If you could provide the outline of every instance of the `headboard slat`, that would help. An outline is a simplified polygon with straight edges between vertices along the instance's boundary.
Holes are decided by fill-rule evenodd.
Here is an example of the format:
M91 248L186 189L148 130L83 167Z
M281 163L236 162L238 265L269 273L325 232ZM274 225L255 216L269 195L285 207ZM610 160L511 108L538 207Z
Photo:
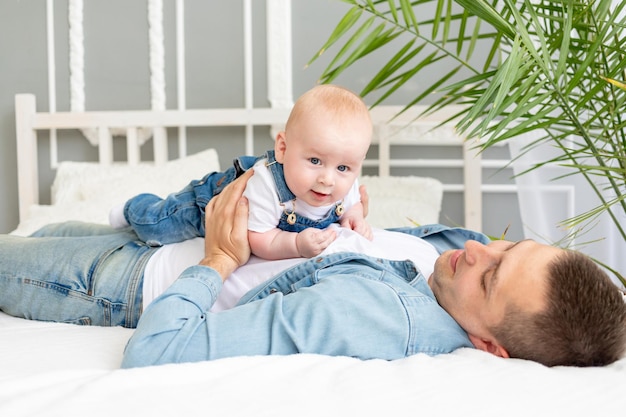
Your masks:
M102 127L98 128L98 141L99 159L100 163L104 165L108 165L112 164L113 160L113 147L112 136L108 127Z
M248 124L253 125L268 125L284 123L288 116L289 109L258 108L254 109L232 108L234 109L191 109L183 111L175 110L153 111L100 111L73 113L75 112L65 112L49 113L45 112L33 114L33 118L29 124L31 129L72 129L95 128L104 126L122 128L142 126L148 127L209 126L240 126Z
M154 151L154 160L156 165L163 165L167 162L168 158L167 132L164 127L155 127L153 131Z
M463 173L465 189L464 196L464 203L466 208L465 213L465 227L475 230L482 231L482 173L481 154L475 148L475 144L469 141L464 141L463 146L464 166Z
M140 160L140 147L137 132L137 128L129 127L127 130L126 138L127 150L127 156L128 164L134 166L139 164Z
M18 95L15 97L16 117L17 154L18 174L19 214L21 219L27 218L27 212L30 206L39 203L39 191L38 169L37 131L32 128L32 122L36 112L36 103L34 95Z

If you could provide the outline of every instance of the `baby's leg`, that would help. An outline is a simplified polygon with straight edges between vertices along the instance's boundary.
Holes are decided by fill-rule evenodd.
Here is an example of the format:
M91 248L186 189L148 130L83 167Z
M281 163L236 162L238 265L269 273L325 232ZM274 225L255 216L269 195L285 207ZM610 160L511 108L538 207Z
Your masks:
M124 216L132 228L137 234L140 239L152 246L159 246L165 244L178 242L204 235L204 228L203 224L205 204L197 204L193 189L186 187L184 191L169 195L165 200L153 194L141 194L128 201L124 208Z
M164 199L152 194L142 194L131 199L124 206L124 217L142 241L155 246L178 242L205 235L204 226L205 208L209 201L245 170L250 168L258 158L254 157L242 157L236 160L235 165L223 172L215 172L208 174L200 180L195 180L190 183L180 192L171 194Z

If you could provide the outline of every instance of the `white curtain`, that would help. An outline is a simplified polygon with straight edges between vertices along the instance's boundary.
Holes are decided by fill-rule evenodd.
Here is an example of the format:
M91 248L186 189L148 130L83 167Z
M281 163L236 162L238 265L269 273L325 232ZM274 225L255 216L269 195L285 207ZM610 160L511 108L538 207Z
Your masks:
M601 201L581 174L559 178L573 171L565 168L552 165L542 167L516 177L516 183L519 189L519 202L525 237L550 243L560 242L563 238L569 235L572 231L559 226L562 221L585 212L599 205ZM626 276L626 243L607 212L587 224L571 243L573 247ZM538 163L548 161L556 150L548 144L543 144L524 154L524 146L532 142L535 137L529 134L508 141L512 159L519 158L512 166L516 176ZM626 229L626 214L616 206L614 213L620 224ZM616 283L620 283L613 274L609 273ZM620 0L612 0L613 5L617 5ZM618 19L624 19L623 13ZM605 198L610 200L608 193Z
M525 237L552 244L559 242L573 231L559 225L563 220L585 212L599 205L600 200L582 175L579 174L558 178L573 171L569 169L552 165L542 167L516 177L516 182L519 192L519 203ZM590 222L586 226L571 243L573 247L618 271L622 276L626 276L626 243L616 228L608 213L604 214ZM509 144L512 159L519 158L512 164L515 176L538 163L545 162L555 150L548 142L525 153L523 151L524 146L533 141L533 136L527 135L512 139ZM626 214L616 207L614 212L620 223L626 227ZM608 274L616 283L620 283L612 273Z

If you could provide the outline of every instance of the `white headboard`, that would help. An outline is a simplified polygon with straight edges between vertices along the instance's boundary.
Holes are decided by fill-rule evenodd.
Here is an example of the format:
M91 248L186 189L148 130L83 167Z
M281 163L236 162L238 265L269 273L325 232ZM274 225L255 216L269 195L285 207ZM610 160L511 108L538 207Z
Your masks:
M186 128L202 126L241 126L245 128L245 153L252 154L261 150L254 149L254 126L270 126L274 132L284 123L293 102L291 27L291 4L289 0L265 0L266 25L267 107L254 107L252 77L252 0L243 0L243 26L244 84L245 98L243 106L234 108L188 109L186 103L184 7L184 1L177 0L175 4L176 24L176 61L177 104L175 109L166 109L161 93L163 68L160 64L163 59L163 7L162 0L148 0L150 50L151 108L145 110L85 111L81 87L81 76L84 66L80 45L82 41L82 0L69 0L70 45L79 45L75 51L70 53L70 87L72 91L70 111L58 111L56 101L56 69L52 2L48 2L48 60L49 78L48 111L38 113L35 96L28 94L16 95L16 114L19 200L20 218L24 220L29 206L39 203L39 184L37 131L48 130L50 139L50 165L54 170L59 162L57 148L57 131L79 128L98 150L100 164L113 163L113 135L126 135L127 162L132 165L140 162L140 149L145 140L153 140L154 160L158 166L170 159L168 152L168 128L174 128L179 157L187 155ZM444 184L444 192L464 192L464 226L482 231L482 176L481 157L455 131L452 122L446 122L455 111L453 107L424 118L415 118L424 108L417 107L394 119L401 107L379 106L371 111L375 126L374 148L378 148L378 155L366 161L365 167L378 167L378 176L390 176L395 168L406 168L404 172L432 167L463 169L463 180L455 184ZM452 158L396 157L391 149L395 146L435 146L461 148L463 152L450 152Z
M143 129L153 129L155 164L163 164L168 160L167 145L167 128L173 127L282 125L288 116L288 109L257 108L251 109L218 109L121 111L67 112L36 112L36 98L29 94L16 95L16 111L18 179L20 218L24 219L29 206L39 203L39 188L37 131L42 130L90 129L96 132L98 139L99 163L107 165L113 163L113 145L112 130L123 129L126 133L127 163L134 166L140 162L140 148L142 144L138 139L138 130ZM365 160L364 167L377 167L378 175L389 176L393 168L463 168L463 184L444 184L444 191L453 192L464 191L465 213L465 226L477 230L481 230L481 160L470 144L457 135L452 123L440 124L456 111L452 109L420 119L415 119L415 115L424 109L418 107L398 118L391 120L400 108L380 106L371 110L375 128L373 145L378 148L378 157ZM396 145L407 146L440 146L463 147L462 158L429 159L425 158L392 158L391 148Z

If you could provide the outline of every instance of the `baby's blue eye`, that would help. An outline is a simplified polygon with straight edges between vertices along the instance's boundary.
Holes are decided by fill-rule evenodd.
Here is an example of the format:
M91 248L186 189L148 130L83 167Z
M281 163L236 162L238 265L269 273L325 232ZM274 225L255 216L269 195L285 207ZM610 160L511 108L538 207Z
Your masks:
M321 162L319 158L313 158L315 157L311 158L310 157L310 162L315 165L319 165Z
M345 172L349 170L349 167L344 165L339 165L337 169L341 172Z

